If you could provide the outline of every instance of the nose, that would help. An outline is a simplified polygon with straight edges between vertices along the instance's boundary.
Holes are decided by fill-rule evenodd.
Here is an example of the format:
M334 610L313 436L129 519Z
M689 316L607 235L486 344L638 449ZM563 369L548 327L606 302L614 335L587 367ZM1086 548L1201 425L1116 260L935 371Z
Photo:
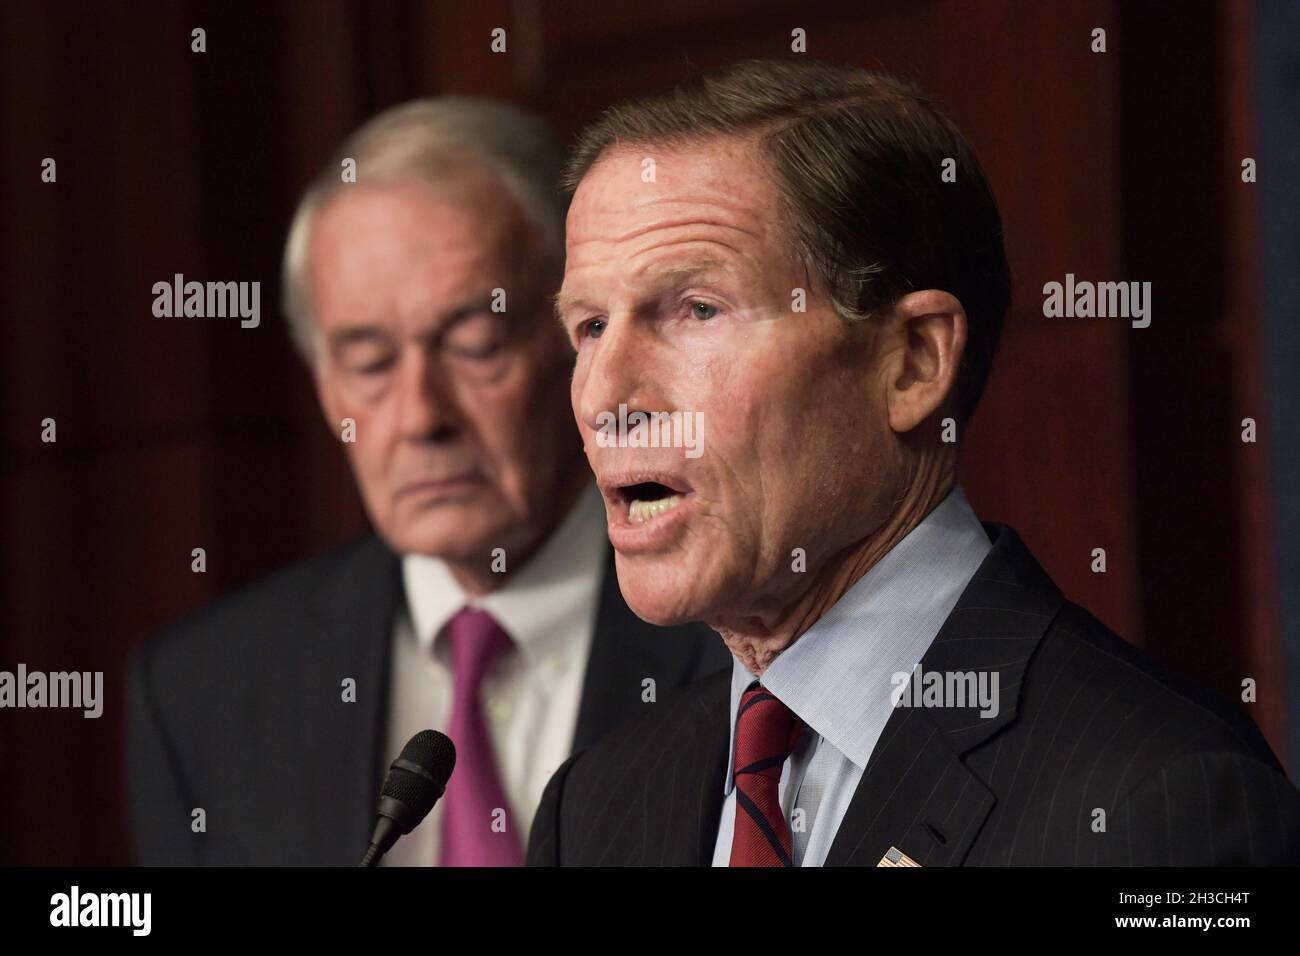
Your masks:
M618 413L619 404L626 404L628 411L652 411L652 402L658 398L653 381L654 344L652 336L646 334L631 316L616 316L611 314L603 333L597 341L584 369L579 369L575 378L574 404L575 416L584 430L598 430L602 424L599 418L602 412Z
M459 414L448 377L435 358L423 349L411 348L400 364L397 381L398 421L402 437L414 441L448 441L456 435Z

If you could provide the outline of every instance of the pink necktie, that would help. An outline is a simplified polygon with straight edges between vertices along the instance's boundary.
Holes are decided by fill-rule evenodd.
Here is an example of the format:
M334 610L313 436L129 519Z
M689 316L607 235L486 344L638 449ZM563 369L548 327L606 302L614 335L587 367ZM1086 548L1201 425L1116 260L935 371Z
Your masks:
M444 797L439 865L444 866L519 866L523 864L522 842L515 820L511 817L482 706L481 687L484 677L498 660L514 647L510 637L487 612L466 606L450 620L443 631L451 649L454 696L451 722L447 732L456 746L457 760Z

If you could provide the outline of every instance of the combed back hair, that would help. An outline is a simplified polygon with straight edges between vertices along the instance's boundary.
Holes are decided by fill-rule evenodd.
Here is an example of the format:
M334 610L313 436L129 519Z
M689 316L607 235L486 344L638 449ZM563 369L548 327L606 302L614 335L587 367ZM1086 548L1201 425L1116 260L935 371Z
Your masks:
M822 281L838 314L854 322L886 313L907 292L933 288L949 292L961 302L968 319L968 334L951 405L959 420L969 419L985 387L1010 302L1011 282L997 205L979 162L962 135L915 82L891 75L794 56L740 62L715 72L695 75L671 90L613 105L580 134L563 179L569 194L607 149L694 145L715 137L755 137L774 177L782 208L777 212L791 235L794 252ZM942 181L944 160L955 160L955 182Z
M296 348L308 363L314 359L316 325L308 262L312 229L317 215L339 191L360 186L412 180L440 187L479 169L497 175L538 230L557 266L562 267L564 255L564 223L569 197L559 188L565 160L564 144L541 118L501 102L469 97L444 97L409 102L380 113L349 136L304 192L289 229L282 266L282 304ZM356 184L342 181L343 161L350 158L356 163Z

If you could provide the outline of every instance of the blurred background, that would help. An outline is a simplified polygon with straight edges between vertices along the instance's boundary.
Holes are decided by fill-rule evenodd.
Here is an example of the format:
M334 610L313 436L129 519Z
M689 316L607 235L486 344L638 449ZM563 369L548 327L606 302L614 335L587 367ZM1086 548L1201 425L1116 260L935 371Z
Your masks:
M148 632L287 563L355 536L366 524L344 457L320 416L308 375L292 351L277 305L282 241L299 192L347 132L379 110L413 97L449 93L492 95L538 110L569 136L610 102L741 57L789 52L792 29L805 30L809 55L914 76L974 143L1000 200L1017 292L1002 353L969 439L962 480L980 517L1012 524L1067 595L1166 665L1240 702L1243 679L1257 682L1257 702L1243 703L1294 777L1300 758L1300 349L1300 3L1042 1L1034 0L827 2L537 0L174 2L6 2L0 14L0 322L0 582L0 670L103 670L105 715L89 721L78 711L0 710L0 864L115 864L129 862L121 765L127 652ZM262 322L154 318L152 284L174 275L262 282ZM1082 280L1152 282L1153 321L1141 330L1120 319L1043 318L1041 286L1069 273ZM41 419L57 420L57 444L41 443ZM192 548L207 549L207 573L191 573ZM57 184L40 181L43 158L57 159ZM507 52L490 52L491 30L506 29ZM1257 160L1258 183L1242 182L1242 160ZM1107 573L1091 572L1093 548L1106 549ZM1242 419L1255 419L1259 441L1242 442ZM193 28L206 30L207 52L191 52ZM1106 53L1092 52L1096 28L1106 31Z

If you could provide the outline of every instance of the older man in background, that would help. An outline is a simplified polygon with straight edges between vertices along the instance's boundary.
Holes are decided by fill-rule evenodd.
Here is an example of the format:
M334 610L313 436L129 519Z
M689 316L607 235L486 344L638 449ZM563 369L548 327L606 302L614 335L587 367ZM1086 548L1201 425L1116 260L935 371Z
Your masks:
M459 751L447 794L423 824L391 851L389 862L417 865L512 865L522 862L523 841L545 782L562 760L629 716L660 705L676 686L726 664L726 655L692 628L654 629L631 615L618 592L601 503L568 416L567 389L573 357L552 317L552 298L563 272L565 203L557 188L564 152L543 121L507 106L482 100L444 99L411 103L381 114L350 137L301 199L285 249L283 292L294 341L311 369L327 425L343 442L375 533L338 551L307 560L182 622L142 645L133 662L129 752L130 798L137 858L148 863L349 864L365 851L383 770L411 733L428 726L446 729Z

